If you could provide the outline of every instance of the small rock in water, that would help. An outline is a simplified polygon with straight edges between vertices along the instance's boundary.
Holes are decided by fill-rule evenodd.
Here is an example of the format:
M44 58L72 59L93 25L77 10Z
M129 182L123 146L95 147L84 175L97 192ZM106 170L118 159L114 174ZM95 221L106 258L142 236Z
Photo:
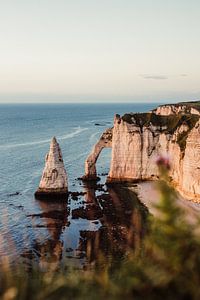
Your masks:
M101 173L101 176L108 176L108 173L106 171L105 173Z
M19 192L14 192L16 193L12 193L8 195L9 197L21 195L21 193Z
M66 248L66 252L73 252L73 249L69 247L70 248Z
M72 199L74 200L78 200L78 196L83 196L87 193L85 192L69 192L69 194L70 194Z
M16 205L12 203L10 203L9 206L11 206L17 209L24 210L24 206L20 205Z
M97 224L95 225L99 224L99 221L93 221L92 223Z
M104 125L99 123L95 123L95 126L104 126Z

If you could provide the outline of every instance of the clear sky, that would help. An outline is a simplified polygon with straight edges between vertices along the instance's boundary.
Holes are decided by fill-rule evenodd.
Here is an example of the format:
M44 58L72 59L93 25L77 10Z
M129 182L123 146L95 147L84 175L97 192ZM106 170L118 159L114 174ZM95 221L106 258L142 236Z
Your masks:
M195 0L0 0L0 102L26 102L97 101L169 101L192 100L200 99L200 0Z

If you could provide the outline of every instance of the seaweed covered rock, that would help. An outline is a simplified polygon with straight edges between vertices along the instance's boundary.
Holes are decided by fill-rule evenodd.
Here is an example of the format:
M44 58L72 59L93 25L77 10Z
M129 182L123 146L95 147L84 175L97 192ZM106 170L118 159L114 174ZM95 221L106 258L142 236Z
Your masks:
M67 198L68 188L68 184L66 171L65 169L61 151L60 147L55 137L53 137L50 145L50 149L48 154L46 155L45 162L45 166L39 186L38 190L36 191L35 196L38 199L50 199L54 200L61 199L65 199Z

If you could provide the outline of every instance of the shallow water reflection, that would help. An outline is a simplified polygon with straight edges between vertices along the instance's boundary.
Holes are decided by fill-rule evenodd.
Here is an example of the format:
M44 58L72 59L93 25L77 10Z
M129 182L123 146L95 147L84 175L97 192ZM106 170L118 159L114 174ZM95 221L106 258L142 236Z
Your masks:
M146 224L147 210L138 200L135 194L127 188L120 185L113 185L112 187L108 187L107 191L96 196L96 192L95 187L88 185L85 188L86 193L85 197L86 203L85 211L87 211L86 215L98 215L101 223L101 226L98 231L92 231L88 230L80 231L80 240L79 249L86 253L87 261L91 262L97 260L100 254L103 258L113 257L116 259L121 258L130 248L133 249L140 247L142 238L144 235L146 228Z
M26 216L34 221L32 227L36 230L46 229L48 232L48 238L43 237L35 239L32 245L32 249L26 249L22 255L25 258L38 261L42 267L51 264L52 268L56 268L61 262L71 260L70 264L85 267L98 262L100 258L117 260L123 258L129 249L136 249L140 248L142 239L146 230L147 209L137 198L136 194L127 187L117 184L108 187L100 184L87 183L83 185L81 193L71 193L67 203L56 203L40 201L37 202L41 209L41 213ZM69 241L69 233L71 232L70 236L73 241ZM74 230L75 226L79 230Z
M27 217L32 219L32 228L41 231L41 236L37 237L33 242L30 249L26 249L21 256L30 260L36 260L43 268L50 263L56 267L58 262L62 260L63 244L63 240L61 239L61 235L63 231L66 227L70 225L68 219L70 210L66 202L53 202L41 201L37 200L37 204L40 206L42 213L27 215ZM47 229L48 234L47 235L48 238L44 238L44 236L42 233L42 229Z

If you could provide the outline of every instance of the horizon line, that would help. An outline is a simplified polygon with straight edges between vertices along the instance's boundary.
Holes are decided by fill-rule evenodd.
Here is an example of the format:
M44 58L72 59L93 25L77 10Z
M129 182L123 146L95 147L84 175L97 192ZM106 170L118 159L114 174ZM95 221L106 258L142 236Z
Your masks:
M96 102L88 101L62 101L58 102L54 101L14 101L1 102L0 100L0 105L11 105L15 104L20 105L25 104L36 105L41 104L52 105L59 104L57 105L66 104L72 104L76 105L81 104L89 104L93 105L98 104L105 104L103 105L110 104L163 104L161 103L166 104L186 102L196 102L200 101L200 100L191 100L191 99L180 101L182 100L174 100L168 99L170 100L166 100L144 101L102 101L94 101Z
M5 102L1 102L0 100L0 104L141 104L160 103L164 101L161 101L126 101L97 101L93 102L89 101L77 101L73 102L69 101L63 102L46 102L48 101L38 102L29 101L23 102L17 102L13 101L12 103L11 101Z

